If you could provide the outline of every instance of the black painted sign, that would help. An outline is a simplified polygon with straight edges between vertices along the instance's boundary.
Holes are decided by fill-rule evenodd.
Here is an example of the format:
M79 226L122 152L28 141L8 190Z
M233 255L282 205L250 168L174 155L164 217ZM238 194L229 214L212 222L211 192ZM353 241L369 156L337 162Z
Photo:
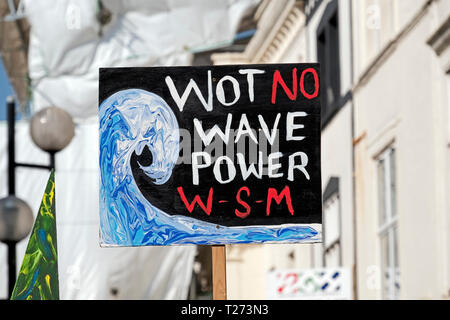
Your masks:
M174 240L167 243L208 243L208 235L200 233L210 229L211 238L223 243L307 240L311 238L296 238L296 225L309 226L320 225L322 220L321 196L320 143L320 84L318 64L280 64L276 65L247 65L186 67L106 68L100 70L100 164L102 173L101 198L101 216L109 219L113 216L123 216L113 224L120 224L124 230L132 230L138 234L157 231L154 226L174 222L175 228L183 234L182 241ZM247 228L265 228L288 232L278 239L277 233L262 233L253 240L249 229L240 235L242 241L235 241L231 232ZM114 227L102 222L103 238L117 239L110 241L120 244L121 238L112 236ZM140 193L144 200L133 201L123 196L131 191ZM141 231L134 230L133 220L140 225ZM317 233L311 237L320 241L320 229ZM196 241L195 230L199 232L201 241ZM120 175L125 183L119 186ZM179 230L187 226L193 230ZM157 212L153 217L147 211ZM220 230L230 234L222 236ZM146 242L141 239L138 245Z

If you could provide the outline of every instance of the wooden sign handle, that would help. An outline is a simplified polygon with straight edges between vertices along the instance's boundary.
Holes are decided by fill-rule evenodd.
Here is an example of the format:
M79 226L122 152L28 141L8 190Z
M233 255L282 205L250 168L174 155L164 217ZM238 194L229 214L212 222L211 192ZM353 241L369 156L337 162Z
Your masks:
M212 274L213 296L213 300L227 300L226 275L226 250L225 245L212 245Z

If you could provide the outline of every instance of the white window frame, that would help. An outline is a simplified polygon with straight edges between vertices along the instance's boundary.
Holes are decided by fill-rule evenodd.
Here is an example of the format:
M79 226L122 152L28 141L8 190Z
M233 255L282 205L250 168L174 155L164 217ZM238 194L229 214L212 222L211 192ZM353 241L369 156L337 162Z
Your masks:
M386 267L394 269L395 274L397 271L393 261L398 261L398 252L394 252L396 247L398 251L398 213L394 214L392 209L392 202L391 175L392 175L390 163L390 158L393 151L394 153L394 166L396 166L396 150L395 145L391 145L382 152L376 159L377 170L378 216L378 238L381 270L380 275L380 280L383 299L399 299L399 288L398 292L395 288L398 277L397 275L391 275L388 282L385 281L385 274L386 272L383 260L384 255L382 241L383 237L387 235L388 247L388 258L391 265ZM380 206L380 188L379 165L381 165L381 161L384 161L384 172L383 179L384 197L385 195L383 206L384 204L385 221L382 221L382 209ZM396 231L397 235L397 240L394 235ZM396 177L394 176L395 181L397 181ZM393 204L396 208L396 203Z

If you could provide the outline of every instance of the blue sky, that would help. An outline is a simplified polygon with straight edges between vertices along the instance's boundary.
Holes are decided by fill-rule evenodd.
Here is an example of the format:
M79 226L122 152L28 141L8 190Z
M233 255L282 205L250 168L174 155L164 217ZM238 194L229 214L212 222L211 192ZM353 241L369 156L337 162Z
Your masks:
M13 90L9 82L8 78L4 69L2 61L0 57L0 121L2 120L6 120L6 97L13 94Z

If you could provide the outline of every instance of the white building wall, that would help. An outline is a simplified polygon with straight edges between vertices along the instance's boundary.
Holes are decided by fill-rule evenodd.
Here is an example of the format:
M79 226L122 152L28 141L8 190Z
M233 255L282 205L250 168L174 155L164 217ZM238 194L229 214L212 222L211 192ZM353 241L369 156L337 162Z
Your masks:
M339 177L340 181L339 189L341 210L340 209L341 221L341 228L342 262L343 266L353 268L354 261L353 256L353 245L354 241L353 232L353 213L352 180L352 151L351 118L351 107L349 102L339 112L331 122L330 122L322 133L322 190L325 190L326 185L331 177ZM324 228L329 227L336 227L324 225Z
M357 178L357 248L359 282L358 287L361 298L381 298L380 281L373 278L380 278L380 246L378 227L376 157L385 148L393 142L396 148L397 209L399 216L399 237L398 241L401 284L401 298L414 299L436 299L448 297L448 204L445 200L448 196L448 167L445 163L448 158L448 150L445 142L446 114L443 107L446 88L446 80L433 51L426 43L431 34L437 19L431 8L423 9L423 1L404 1L397 2L398 10L399 32L405 35L396 40L391 52L385 53L382 59L363 80L354 92L355 110L355 136L363 138L356 148ZM409 25L415 16L418 23ZM357 39L360 48L363 37ZM407 25L411 27L406 30L401 28Z

